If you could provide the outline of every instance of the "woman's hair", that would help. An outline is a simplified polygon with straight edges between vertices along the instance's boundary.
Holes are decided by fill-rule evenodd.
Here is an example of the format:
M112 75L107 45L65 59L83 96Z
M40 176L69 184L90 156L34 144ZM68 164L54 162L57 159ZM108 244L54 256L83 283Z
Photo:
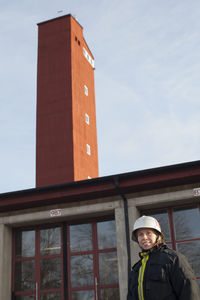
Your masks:
M157 232L156 233L158 236L157 240L158 244L164 243L164 235Z

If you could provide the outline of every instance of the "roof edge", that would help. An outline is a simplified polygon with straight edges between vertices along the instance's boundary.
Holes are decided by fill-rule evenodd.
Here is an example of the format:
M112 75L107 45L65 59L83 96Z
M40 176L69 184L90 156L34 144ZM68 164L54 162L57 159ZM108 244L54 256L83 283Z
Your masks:
M69 182L53 185L41 187L37 187L23 190L12 191L10 192L0 193L0 199L3 198L11 196L11 197L16 195L17 196L24 195L35 192L41 192L57 190L66 188L70 188L80 186L88 186L101 183L105 183L111 181L111 179L118 177L119 180L134 177L134 178L139 177L149 176L152 174L156 175L168 172L169 171L176 171L187 168L199 167L199 172L200 170L200 160L189 162L188 162L177 164L167 166L163 166L154 168L139 170L130 172L114 174L95 178L88 179L77 181Z
M53 18L43 21L42 21L36 24L38 25L38 26L43 24L46 23L54 21L54 20L68 17L72 17L81 27L83 30L83 27L76 18L76 17L69 13L70 14L67 14Z

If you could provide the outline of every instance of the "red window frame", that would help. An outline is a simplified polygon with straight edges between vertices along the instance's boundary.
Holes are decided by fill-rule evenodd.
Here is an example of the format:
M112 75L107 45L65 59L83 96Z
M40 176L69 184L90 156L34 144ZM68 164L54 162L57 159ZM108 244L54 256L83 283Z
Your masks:
M82 254L93 254L93 261L94 279L96 276L98 283L98 290L97 288L98 299L100 299L100 293L101 289L106 288L119 288L119 284L99 284L100 279L99 276L99 254L104 253L110 253L117 252L117 247L112 248L98 249L98 245L97 226L98 222L109 221L114 220L113 216L108 218L88 219L83 222L73 222L55 223L33 226L24 227L13 229L12 242L12 292L14 296L35 295L36 291L35 290L27 291L14 291L15 287L15 263L19 261L27 261L34 260L35 264L35 282L40 283L40 259L44 259L60 257L61 259L61 288L57 289L46 290L42 290L42 293L61 292L62 296L62 300L66 299L71 300L71 292L81 290L87 290L91 289L95 291L95 278L92 287L71 288L70 277L70 257ZM69 238L70 240L69 230L71 225L76 225L81 224L92 223L92 250L88 251L70 253L70 245ZM60 254L40 255L40 230L54 228L59 227L61 231L61 249ZM24 231L35 230L35 255L31 257L25 257L15 258L15 232L19 230ZM38 284L38 294L40 298L40 287ZM94 295L96 300L96 294Z
M13 230L12 239L12 294L15 296L20 296L31 295L35 296L35 300L36 298L36 292L38 289L38 297L40 300L40 294L51 293L55 293L60 292L62 296L62 300L64 300L64 294L63 289L64 291L63 268L63 233L62 235L63 229L63 225L59 223L55 224L51 224L39 226L35 226L19 228ZM46 290L44 289L40 290L40 260L44 259L57 258L60 257L61 261L61 287L56 289L50 289ZM15 289L15 263L17 262L30 261L34 259L35 265L35 289L28 291L14 291ZM61 236L60 252L59 254L55 254L41 255L40 252L40 230L45 229L56 228L54 227L59 227ZM15 232L19 230L20 231L25 231L34 230L35 232L35 255L31 257L24 257L16 258L15 255ZM36 288L36 281L38 285L38 286L37 290Z
M68 242L67 244L68 272L68 276L69 280L68 285L68 300L71 300L71 296L72 292L79 291L90 290L94 290L95 300L96 298L100 299L100 295L101 289L108 288L119 288L119 284L100 284L99 265L99 254L104 253L111 253L116 252L117 254L117 249L116 247L112 248L98 249L98 240L97 227L97 223L102 220L98 220L100 221L84 222L85 223L91 223L92 225L92 250L87 251L75 252L71 252L70 249L70 225L77 225L81 223L70 223L67 227L67 238ZM75 256L79 256L77 255L93 255L93 268L94 278L93 285L89 286L81 287L71 287L70 278L71 278L70 269L70 261L71 257ZM96 291L96 287L95 278L97 278L97 289ZM108 219L111 220L113 219ZM97 291L97 296L96 294Z

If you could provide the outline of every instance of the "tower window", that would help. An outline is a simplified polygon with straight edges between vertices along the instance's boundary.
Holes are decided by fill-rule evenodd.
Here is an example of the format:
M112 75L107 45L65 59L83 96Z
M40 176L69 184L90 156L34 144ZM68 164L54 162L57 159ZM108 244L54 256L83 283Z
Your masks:
M87 144L86 147L87 145L87 154L90 155L91 155L91 152L90 145Z
M89 55L87 51L83 46L83 54L88 61L91 65L94 69L94 61L90 55Z
M75 40L78 44L80 47L80 40L78 40L77 36L75 36Z
M84 92L87 97L88 95L88 88L85 84L84 86Z
M85 115L85 121L89 126L89 116L86 112Z

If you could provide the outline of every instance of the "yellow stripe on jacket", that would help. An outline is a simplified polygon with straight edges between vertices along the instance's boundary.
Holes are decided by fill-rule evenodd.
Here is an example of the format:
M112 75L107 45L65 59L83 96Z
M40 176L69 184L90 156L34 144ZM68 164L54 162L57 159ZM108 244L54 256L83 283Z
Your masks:
M145 273L146 264L149 257L149 255L148 254L144 252L145 253L141 253L142 258L143 257L141 266L139 270L138 283L138 294L139 300L144 300L143 285L144 271Z

